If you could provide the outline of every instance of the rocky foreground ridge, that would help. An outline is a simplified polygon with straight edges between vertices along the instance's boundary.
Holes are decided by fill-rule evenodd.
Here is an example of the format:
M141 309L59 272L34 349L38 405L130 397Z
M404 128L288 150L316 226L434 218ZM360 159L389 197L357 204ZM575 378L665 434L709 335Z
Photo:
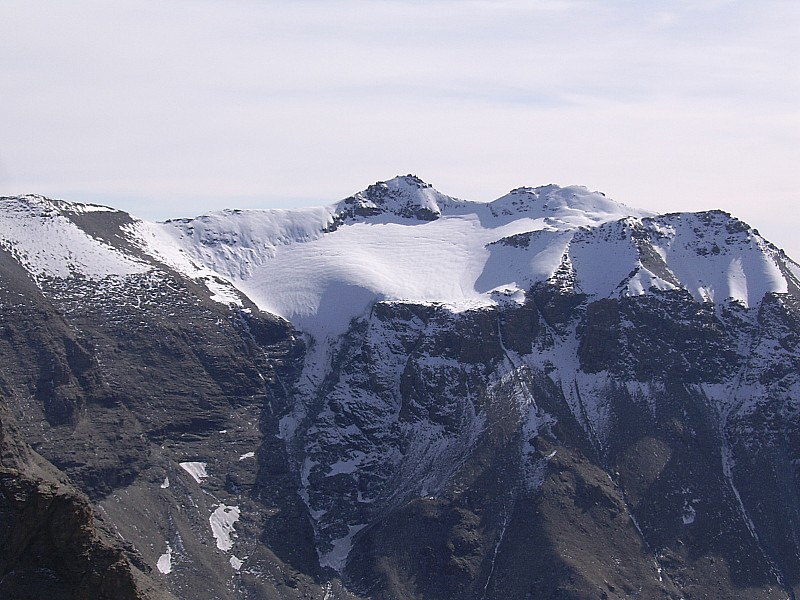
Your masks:
M795 598L800 592L800 352L800 267L748 225L721 211L659 215L632 209L581 187L520 188L488 205L446 197L412 175L381 182L333 206L292 211L230 211L155 225L104 207L27 196L0 199L0 548L0 598L373 598L378 599L519 598Z

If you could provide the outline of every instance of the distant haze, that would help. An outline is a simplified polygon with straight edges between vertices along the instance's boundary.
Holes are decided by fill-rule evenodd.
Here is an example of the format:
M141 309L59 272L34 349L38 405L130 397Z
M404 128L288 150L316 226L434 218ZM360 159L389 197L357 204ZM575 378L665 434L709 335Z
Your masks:
M327 0L259 1L175 0L171 2L78 0L62 2L5 0L0 9L0 195L30 193L111 205L150 220L191 215L218 209L332 204L380 179L413 172L447 195L486 202L522 185L581 184L631 206L663 212L722 208L745 220L800 261L797 173L800 159L800 4L795 0L666 0L662 2L625 2L621 0Z

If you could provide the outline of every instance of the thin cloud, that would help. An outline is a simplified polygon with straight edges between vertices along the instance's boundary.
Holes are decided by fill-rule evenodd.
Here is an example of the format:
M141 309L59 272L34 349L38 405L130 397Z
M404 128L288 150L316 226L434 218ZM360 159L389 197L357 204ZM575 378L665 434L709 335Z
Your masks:
M56 3L7 0L0 23L0 75L5 85L0 100L0 126L4 137L2 193L36 192L66 197L117 200L134 213L159 219L236 203L333 202L379 178L415 171L448 193L487 201L520 184L583 183L628 203L661 210L724 207L744 217L757 218L749 191L759 189L760 211L781 212L793 201L800 126L800 39L800 4L776 0L756 3L674 0L654 4L617 1L406 1L402 0L282 1L71 2Z

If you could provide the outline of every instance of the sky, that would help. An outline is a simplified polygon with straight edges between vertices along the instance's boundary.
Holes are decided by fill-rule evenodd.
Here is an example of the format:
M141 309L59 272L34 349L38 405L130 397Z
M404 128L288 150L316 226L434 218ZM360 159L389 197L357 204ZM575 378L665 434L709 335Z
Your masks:
M72 0L68 1L2 0L0 10L0 195L35 193L63 199L106 204L154 221L228 208L272 208L329 204L394 175L414 173L447 195L487 202L518 186L580 184L629 205L664 212L720 208L740 217L800 261L798 176L800 168L800 3L796 0L224 0Z

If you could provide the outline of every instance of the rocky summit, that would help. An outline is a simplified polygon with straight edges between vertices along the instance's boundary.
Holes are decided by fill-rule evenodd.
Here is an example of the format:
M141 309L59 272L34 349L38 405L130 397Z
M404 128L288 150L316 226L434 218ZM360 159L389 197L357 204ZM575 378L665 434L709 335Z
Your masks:
M380 182L331 206L290 210L235 210L153 224L107 207L28 196L0 198L0 598L425 600L558 599L795 599L800 586L800 266L748 225L722 211L658 215L631 208L582 187L522 187L488 204L451 198L411 175Z

